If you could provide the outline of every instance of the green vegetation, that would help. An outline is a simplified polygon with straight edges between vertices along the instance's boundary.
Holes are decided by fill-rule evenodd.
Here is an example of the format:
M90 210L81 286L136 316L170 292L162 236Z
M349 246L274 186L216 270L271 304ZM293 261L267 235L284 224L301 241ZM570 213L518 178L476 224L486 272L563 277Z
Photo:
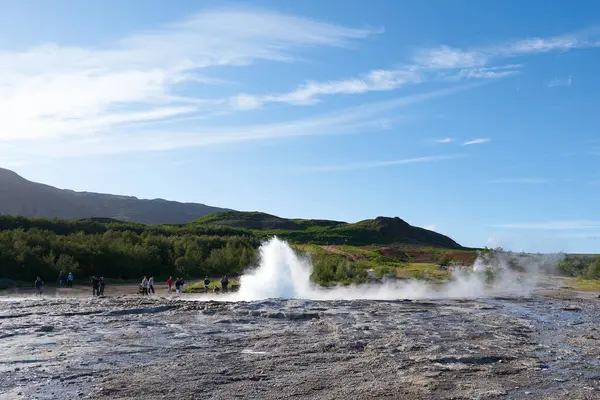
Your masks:
M96 218L70 221L51 219L34 219L0 215L0 278L18 282L31 282L38 276L48 283L56 282L59 270L74 273L76 280L88 280L93 275L100 275L115 281L135 281L146 275L161 280L169 276L180 276L189 279L206 276L240 276L246 267L255 263L258 248L261 242L275 235L290 242L300 254L310 256L313 266L313 282L324 285L361 283L368 280L370 270L379 278L389 275L436 280L445 279L448 274L436 265L438 258L448 256L474 259L474 252L464 249L447 237L412 226L397 218L379 218L352 224L337 221L285 219L260 213L225 212L208 216L187 224L157 225L146 225L105 218ZM434 247L441 243L447 244L448 248Z
M253 261L260 241L250 233L221 227L177 226L149 226L111 221L101 222L92 220L74 221L63 221L0 216L0 277L21 281L33 281L37 275L47 282L55 282L59 271L74 272L76 279L87 279L92 275L100 275L108 278L139 279L145 275L160 279L171 275L189 277L209 275L238 275Z
M558 267L559 271L568 276L577 277L587 279L600 279L600 256L586 255L568 255L559 263Z
M410 225L399 218L378 217L372 220L366 220L351 224L337 221L317 220L286 219L263 213L230 211L210 215L193 222L194 226L201 225L220 226L241 229L253 230L257 236L262 237L276 235L280 238L299 243L309 243L325 245L349 245L358 246L390 244L396 243L411 244L422 246L439 247L447 249L463 249L460 245L448 237L432 231Z
M576 278L569 281L569 285L578 290L596 292L600 291L600 279L588 279Z
M404 267L398 268L396 270L396 274L400 277L433 281L444 281L450 278L450 271L440 269L438 265L429 263L415 263L413 264L409 264Z

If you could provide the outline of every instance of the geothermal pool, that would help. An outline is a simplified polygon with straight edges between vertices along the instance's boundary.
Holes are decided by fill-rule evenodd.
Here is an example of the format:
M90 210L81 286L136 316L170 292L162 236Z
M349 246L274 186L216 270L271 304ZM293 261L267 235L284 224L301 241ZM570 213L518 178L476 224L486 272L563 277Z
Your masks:
M242 278L242 291L212 301L205 296L176 298L124 296L100 298L84 297L4 298L0 305L0 399L72 399L83 398L118 399L189 399L206 398L291 399L600 399L599 299L557 289L542 288L536 274L514 277L508 271L502 283L490 287L476 274L460 276L452 283L438 288L414 282L322 290L311 286L306 276L311 273L309 260L298 259L285 243L273 240L261 248L261 264L253 273Z

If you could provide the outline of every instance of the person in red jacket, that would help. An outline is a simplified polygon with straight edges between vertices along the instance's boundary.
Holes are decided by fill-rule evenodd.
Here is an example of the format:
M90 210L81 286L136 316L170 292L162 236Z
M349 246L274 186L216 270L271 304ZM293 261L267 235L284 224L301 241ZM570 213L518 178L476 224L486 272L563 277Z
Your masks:
M172 288L173 282L172 277L169 277L168 281L167 279L167 285L169 295L171 292L172 294Z

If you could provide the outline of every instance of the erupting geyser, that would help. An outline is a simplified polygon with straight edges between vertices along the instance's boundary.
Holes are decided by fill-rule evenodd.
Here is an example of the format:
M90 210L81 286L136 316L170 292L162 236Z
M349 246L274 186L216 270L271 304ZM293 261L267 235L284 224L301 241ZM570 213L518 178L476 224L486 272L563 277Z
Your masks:
M308 260L303 261L298 258L291 247L287 243L275 238L260 247L260 264L258 268L242 276L240 284L239 298L248 301L270 298L310 298L313 290L310 278L312 267Z

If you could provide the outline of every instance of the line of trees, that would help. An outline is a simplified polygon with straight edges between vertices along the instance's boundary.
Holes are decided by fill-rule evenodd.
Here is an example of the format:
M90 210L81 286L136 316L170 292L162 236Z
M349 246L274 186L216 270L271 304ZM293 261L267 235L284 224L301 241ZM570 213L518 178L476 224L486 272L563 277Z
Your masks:
M558 265L559 270L563 273L570 276L576 276L588 279L600 279L600 257L597 257L585 255L567 255Z
M118 224L117 230L95 221L86 226L92 230L81 229L80 222L40 220L33 224L28 219L26 227L19 226L6 229L7 219L13 218L2 216L0 220L0 226L4 225L4 229L0 230L0 277L21 281L29 281L38 276L49 282L56 280L59 271L73 272L76 278L86 279L93 275L124 279L137 279L144 275L153 275L158 279L170 276L196 277L206 275L241 274L244 268L253 262L260 241L250 235L237 236L227 229L222 232L197 233L178 227L161 227L162 232L153 227L144 228L133 224ZM38 227L41 223L45 229Z

